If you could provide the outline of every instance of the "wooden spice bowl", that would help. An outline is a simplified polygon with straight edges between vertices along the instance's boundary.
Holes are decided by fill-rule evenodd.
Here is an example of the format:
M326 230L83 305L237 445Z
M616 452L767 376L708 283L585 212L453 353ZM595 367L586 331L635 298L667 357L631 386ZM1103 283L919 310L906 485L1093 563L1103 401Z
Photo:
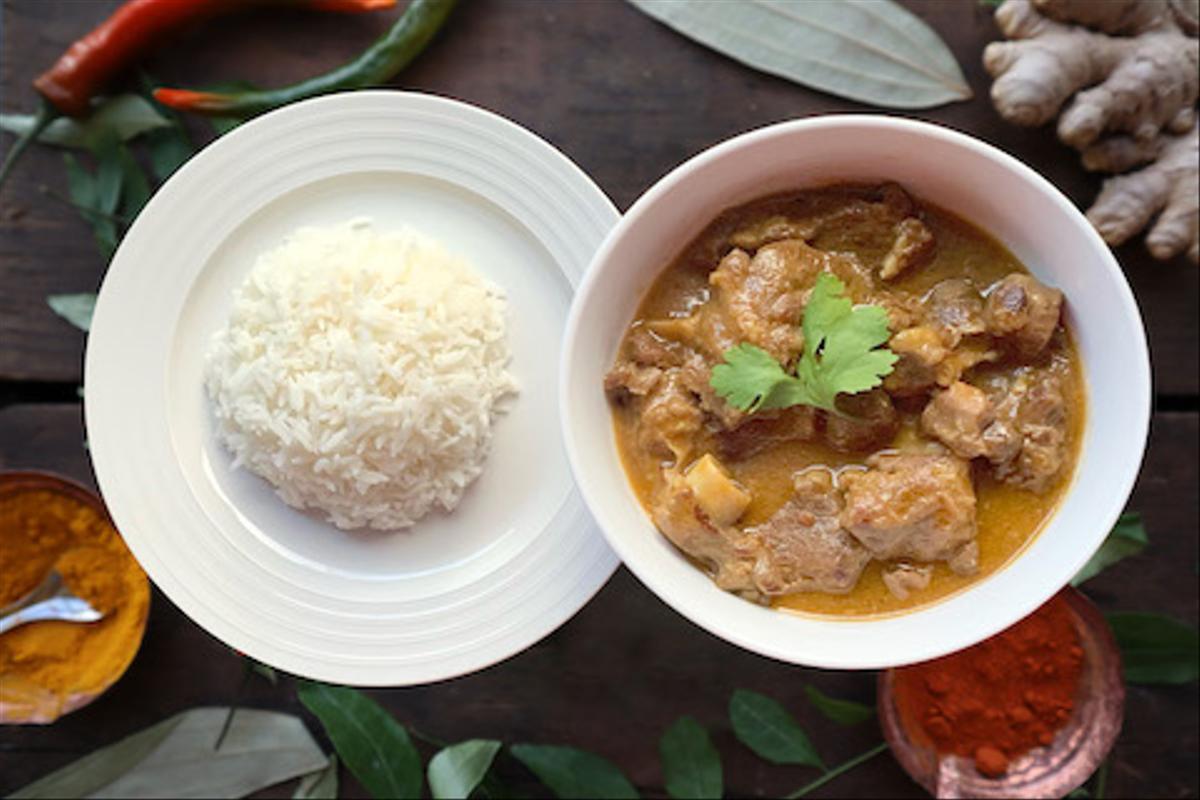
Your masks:
M132 589L127 596L139 595L145 598L132 622L132 633L110 660L109 666L102 675L94 676L86 690L51 691L30 681L7 675L0 675L3 685L0 695L0 724L48 724L62 716L85 706L101 695L124 674L140 647L147 623L149 606L149 580L139 569ZM96 493L70 479L48 472L15 470L0 472L0 504L6 498L32 491L48 491L70 499L92 510L108 523L112 521L103 502ZM39 624L78 624L74 623L34 623Z
M939 755L931 745L916 739L902 720L894 696L895 669L881 672L878 683L878 712L885 737L897 761L916 782L937 798L1061 798L1085 782L1102 763L1115 742L1122 726L1125 692L1119 650L1107 622L1097 608L1074 588L1066 587L1060 594L1067 605L1084 654L1083 665L1073 714L1048 747L1038 747L1011 761L1007 773L995 779L978 773L973 760L955 755Z

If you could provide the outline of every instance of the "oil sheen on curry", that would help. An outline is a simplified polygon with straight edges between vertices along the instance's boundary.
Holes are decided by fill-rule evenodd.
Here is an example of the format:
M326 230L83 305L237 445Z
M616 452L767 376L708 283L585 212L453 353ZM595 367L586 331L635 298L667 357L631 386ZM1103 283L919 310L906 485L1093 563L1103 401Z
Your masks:
M604 384L614 413L615 436L631 484L658 529L722 588L752 601L808 613L855 616L894 613L945 597L1003 566L1031 541L1054 511L1073 473L1085 414L1081 364L1063 320L1063 293L1038 281L1006 249L968 222L909 195L896 185L839 185L770 197L722 213L663 270L641 303ZM736 406L712 385L713 370L733 347L750 344L766 352L790 375L806 355L801 321L822 273L833 273L855 309L876 305L880 340L897 358L880 385L868 390L834 395L831 411L804 404L753 411Z

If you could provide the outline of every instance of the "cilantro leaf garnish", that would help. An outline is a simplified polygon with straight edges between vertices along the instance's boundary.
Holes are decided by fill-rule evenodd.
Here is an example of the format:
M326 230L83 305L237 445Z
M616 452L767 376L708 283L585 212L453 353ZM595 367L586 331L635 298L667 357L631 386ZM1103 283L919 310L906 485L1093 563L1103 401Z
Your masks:
M802 319L804 351L792 375L769 353L754 345L743 343L727 350L723 355L724 362L713 367L710 382L711 387L732 405L742 410L752 412L805 404L840 414L834 402L838 394L854 394L877 387L893 369L898 357L883 345L889 338L887 313L882 307L867 305L855 306L844 295L845 287L837 277L823 272L817 279Z

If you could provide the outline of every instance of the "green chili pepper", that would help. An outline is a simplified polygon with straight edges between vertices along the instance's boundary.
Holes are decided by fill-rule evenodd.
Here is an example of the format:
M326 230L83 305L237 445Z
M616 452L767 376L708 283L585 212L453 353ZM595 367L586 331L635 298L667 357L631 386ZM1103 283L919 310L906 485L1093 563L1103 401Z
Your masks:
M327 93L382 84L392 78L422 51L445 21L457 0L414 0L391 29L354 60L326 74L280 89L223 93L194 91L183 89L160 88L154 91L155 100L178 110L217 116L247 117L299 100Z

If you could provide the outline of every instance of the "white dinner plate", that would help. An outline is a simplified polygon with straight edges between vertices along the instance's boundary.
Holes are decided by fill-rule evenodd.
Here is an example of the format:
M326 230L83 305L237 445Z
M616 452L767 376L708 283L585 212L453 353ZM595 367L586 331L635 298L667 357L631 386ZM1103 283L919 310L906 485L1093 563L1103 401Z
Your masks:
M598 187L566 157L528 131L494 114L451 100L413 93L370 91L331 96L292 105L240 126L202 151L169 179L136 220L116 254L101 290L88 343L85 377L87 429L97 480L117 526L151 578L188 616L231 647L294 674L352 685L405 685L445 679L493 664L537 642L573 615L606 581L618 564L581 502L564 453L557 406L558 350L573 290L618 213ZM237 468L214 437L214 421L201 383L209 337L226 322L233 290L258 257L298 226L341 222L366 216L382 231L409 225L436 238L508 292L509 338L520 395L496 424L493 449L483 473L452 515L432 515L407 532L348 532L286 506L265 481Z

